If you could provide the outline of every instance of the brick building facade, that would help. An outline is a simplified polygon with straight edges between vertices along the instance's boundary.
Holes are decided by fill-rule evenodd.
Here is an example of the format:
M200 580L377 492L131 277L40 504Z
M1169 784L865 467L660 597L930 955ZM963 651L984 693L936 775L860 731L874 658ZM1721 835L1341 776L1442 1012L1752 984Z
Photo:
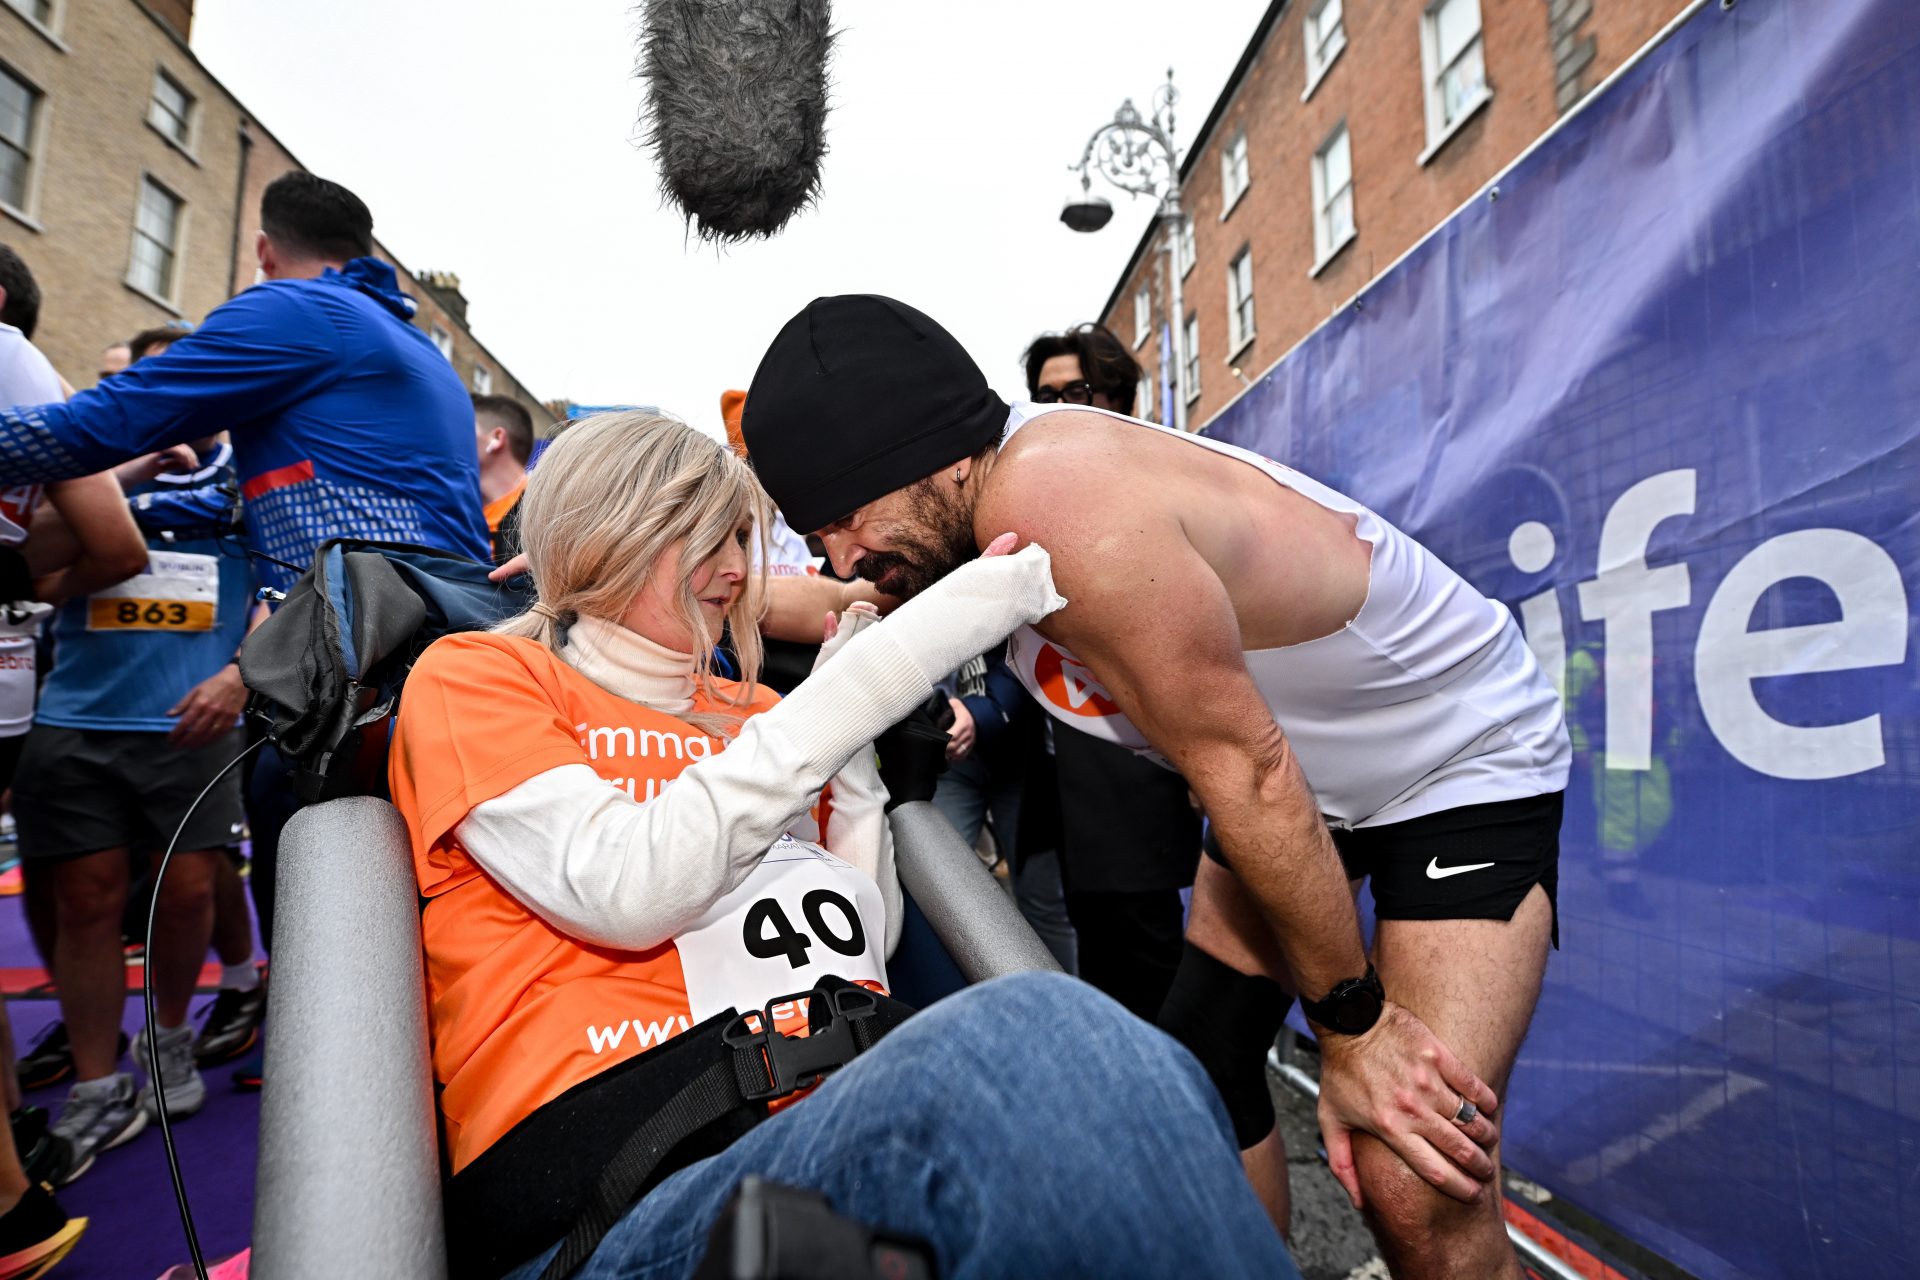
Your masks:
M1683 0L1281 0L1267 10L1181 165L1184 212L1191 226L1181 264L1188 368L1170 372L1192 430L1203 426L1323 320L1452 213L1688 6ZM1145 233L1102 312L1105 323L1135 348L1153 389L1146 416L1161 418L1161 328L1169 321L1169 263L1160 226Z
M31 266L45 296L36 342L68 379L82 388L94 383L100 349L149 327L196 321L254 280L259 198L270 181L302 165L196 58L190 48L193 0L0 0L0 236ZM420 304L414 322L432 336L470 388L516 397L543 424L552 415L469 330L457 277L441 272L414 274L377 241L376 252L399 271L402 288Z

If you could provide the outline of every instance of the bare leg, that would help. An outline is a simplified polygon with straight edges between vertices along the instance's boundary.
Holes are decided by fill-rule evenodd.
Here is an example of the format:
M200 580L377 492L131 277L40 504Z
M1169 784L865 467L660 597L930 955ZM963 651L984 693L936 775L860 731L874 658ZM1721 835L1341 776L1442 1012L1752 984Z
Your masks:
M1290 1225L1291 1208L1288 1157L1284 1139L1277 1126L1267 1137L1241 1152L1243 1169L1254 1192L1282 1237L1291 1245L1292 1239Z
M1270 929L1254 901L1231 871L1204 856L1197 871L1187 933L1188 941L1242 974L1270 976L1291 992L1292 985ZM1290 1239L1290 1192L1286 1148L1277 1126L1268 1136L1242 1152L1243 1167L1254 1191L1282 1236Z
M73 1049L77 1082L97 1080L113 1074L117 1066L117 1041L126 993L126 974L121 942L121 923L129 887L128 851L122 847L62 860L51 867L57 906L57 932L54 951L54 969L61 1008Z
M160 1028L174 1028L184 1025L214 927L216 865L226 861L224 853L216 851L176 853L158 890L159 900L152 951L146 959L152 970L156 1014Z
M25 1193L29 1184L13 1141L10 1124L0 1144L0 1215L10 1211ZM10 1020L3 1003L0 1003L0 1077L6 1081L9 1112L20 1107L19 1089L14 1070L15 1056Z
M29 1183L13 1141L10 1125L0 1137L0 1216L12 1210L29 1188ZM4 1068L9 1079L13 1073L12 1039L9 1019L4 1007L0 1007L0 1025L5 1027L6 1050Z
M20 1161L10 1131L0 1143L0 1215L10 1212L24 1196L30 1185Z
M15 1068L17 1057L11 1030L10 1019L4 1007L4 1002L0 1000L0 1089L4 1089L6 1109L10 1113L19 1110L23 1101Z
M215 869L213 945L221 963L229 966L251 962L254 954L253 928L244 883L232 859L221 853Z
M57 911L54 884L54 867L39 860L22 859L23 896L30 935L37 954L48 972L52 973Z
M1507 1081L1537 1001L1548 955L1551 913L1544 889L1534 886L1511 920L1381 921L1376 932L1375 963L1388 997L1411 1010L1504 1100ZM1396 1280L1521 1280L1523 1273L1505 1233L1499 1176L1479 1204L1463 1204L1436 1191L1381 1142L1366 1134L1355 1134L1354 1154L1370 1225Z

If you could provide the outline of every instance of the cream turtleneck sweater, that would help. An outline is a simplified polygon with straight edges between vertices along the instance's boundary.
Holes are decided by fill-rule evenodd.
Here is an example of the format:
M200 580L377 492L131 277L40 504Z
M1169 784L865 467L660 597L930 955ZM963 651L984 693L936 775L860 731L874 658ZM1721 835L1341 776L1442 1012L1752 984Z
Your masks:
M597 618L581 617L570 628L562 656L569 665L605 689L624 698L680 717L691 711L695 690L694 658L690 654L679 653L621 625Z
M1035 545L1015 554L967 564L875 626L849 615L835 639L823 647L813 675L776 707L747 719L727 749L685 768L673 785L651 800L636 801L581 763L548 770L472 810L453 833L477 864L531 910L568 935L619 949L645 950L673 938L746 878L776 839L803 821L823 786L831 779L835 799L823 845L876 880L885 904L888 955L898 941L902 904L871 739L927 698L937 680L1023 625L1037 622L1066 602L1053 591L1048 556ZM692 707L693 660L610 622L584 618L574 625L562 655L569 664L608 691L676 715Z

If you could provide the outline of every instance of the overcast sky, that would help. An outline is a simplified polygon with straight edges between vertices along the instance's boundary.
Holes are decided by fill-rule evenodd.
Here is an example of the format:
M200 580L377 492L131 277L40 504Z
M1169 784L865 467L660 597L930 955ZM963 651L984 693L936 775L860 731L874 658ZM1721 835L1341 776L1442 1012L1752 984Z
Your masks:
M635 11L616 0L329 0L325 6L198 0L194 44L201 59L311 170L346 183L371 204L381 240L411 268L452 270L461 277L474 332L537 396L589 403L656 403L716 433L720 391L745 386L779 326L815 295L886 292L927 311L959 337L1004 395L1021 388L1017 355L1036 332L1096 317L1149 218L1152 204L1109 190L1118 216L1098 235L1072 234L1056 220L1086 136L1128 96L1145 103L1171 63L1182 91L1178 140L1191 143L1267 0L1105 0L1076 4L1034 0L840 0L822 200L774 239L717 251L688 240L681 218L661 204L652 156L635 142L643 84L633 77Z

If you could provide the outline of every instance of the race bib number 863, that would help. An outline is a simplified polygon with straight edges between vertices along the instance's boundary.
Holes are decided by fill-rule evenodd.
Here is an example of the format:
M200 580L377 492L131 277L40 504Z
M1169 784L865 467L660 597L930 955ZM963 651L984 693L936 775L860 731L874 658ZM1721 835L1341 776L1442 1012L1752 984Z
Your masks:
M208 632L216 626L219 589L219 569L216 557L189 553L153 551L146 572L94 594L88 601L88 630L122 630Z

